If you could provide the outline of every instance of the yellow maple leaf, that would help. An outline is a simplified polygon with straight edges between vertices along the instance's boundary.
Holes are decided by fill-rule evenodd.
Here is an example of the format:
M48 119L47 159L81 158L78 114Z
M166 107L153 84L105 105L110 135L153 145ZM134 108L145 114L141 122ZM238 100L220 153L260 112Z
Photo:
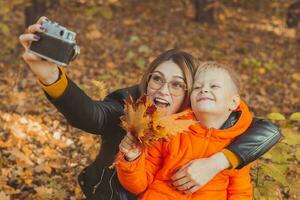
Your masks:
M149 105L141 101L136 104L134 104L132 99L130 96L126 99L125 104L124 114L121 118L121 126L126 130L135 136L140 140L144 137L145 132L150 129L149 125L151 121L151 117L145 112L147 112L147 108Z

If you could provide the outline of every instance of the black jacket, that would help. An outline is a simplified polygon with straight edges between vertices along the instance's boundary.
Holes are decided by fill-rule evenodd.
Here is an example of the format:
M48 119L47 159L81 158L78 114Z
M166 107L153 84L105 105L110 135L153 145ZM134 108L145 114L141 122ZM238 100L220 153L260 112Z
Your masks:
M81 89L77 87L75 83L68 79L68 85L64 93L57 99L53 99L46 94L51 103L63 114L71 125L90 133L97 134L102 136L102 143L100 152L94 162L83 170L78 178L80 186L88 199L103 199L107 200L112 199L122 199L119 194L122 189L117 180L115 172L107 167L113 163L115 156L118 151L118 145L125 134L124 130L120 128L120 117L123 113L124 103L124 99L130 94L135 100L140 96L139 91L137 86L121 89L110 94L102 101L92 101ZM246 133L241 135L226 148L240 157L241 161L239 168L258 158L278 142L281 136L279 129L269 121L255 118ZM233 113L223 126L232 126L237 120L238 116Z

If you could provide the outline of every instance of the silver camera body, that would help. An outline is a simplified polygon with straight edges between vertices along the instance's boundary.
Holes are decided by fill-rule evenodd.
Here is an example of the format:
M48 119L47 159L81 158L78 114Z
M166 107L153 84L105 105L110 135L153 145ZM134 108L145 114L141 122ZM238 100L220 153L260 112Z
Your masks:
M80 47L76 43L76 33L71 31L55 22L47 21L42 24L42 27L46 30L43 32L39 32L35 34L41 37L38 41L33 41L29 49L30 52L40 57L53 62L57 64L62 66L66 66L80 54Z

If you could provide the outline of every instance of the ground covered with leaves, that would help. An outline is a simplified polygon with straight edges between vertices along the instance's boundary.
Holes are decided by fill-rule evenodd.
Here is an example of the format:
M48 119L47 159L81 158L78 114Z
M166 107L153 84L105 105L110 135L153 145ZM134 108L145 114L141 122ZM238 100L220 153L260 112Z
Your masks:
M72 2L61 0L61 5L56 9L49 10L49 18L59 22L77 33L82 52L78 59L66 69L68 76L94 99L101 99L109 92L118 88L138 83L144 69L158 54L168 49L176 47L187 51L203 60L214 60L228 63L235 67L240 74L243 84L243 97L249 105L255 116L274 119L283 128L284 140L255 164L252 174L256 199L296 199L300 197L300 191L295 186L300 184L300 152L299 125L300 99L299 91L300 81L300 43L295 36L294 30L286 29L284 23L285 4L275 5L266 3L259 7L221 4L218 9L216 25L199 24L192 19L194 13L191 5L180 0L172 1L157 0L149 1L128 0L95 1L76 0ZM76 179L81 169L89 164L96 156L101 144L100 138L71 127L47 100L32 74L21 59L22 48L18 41L18 35L24 31L24 5L29 2L20 0L10 4L0 1L0 15L3 20L0 24L0 36L5 39L0 41L1 48L0 56L0 199L83 199Z

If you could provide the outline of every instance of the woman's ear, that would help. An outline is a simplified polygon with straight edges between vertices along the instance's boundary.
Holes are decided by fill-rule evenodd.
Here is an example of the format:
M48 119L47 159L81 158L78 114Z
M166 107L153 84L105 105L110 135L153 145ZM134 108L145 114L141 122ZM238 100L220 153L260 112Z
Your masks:
M234 95L232 98L232 100L229 106L229 111L233 111L237 109L237 108L240 104L240 96L238 95Z

